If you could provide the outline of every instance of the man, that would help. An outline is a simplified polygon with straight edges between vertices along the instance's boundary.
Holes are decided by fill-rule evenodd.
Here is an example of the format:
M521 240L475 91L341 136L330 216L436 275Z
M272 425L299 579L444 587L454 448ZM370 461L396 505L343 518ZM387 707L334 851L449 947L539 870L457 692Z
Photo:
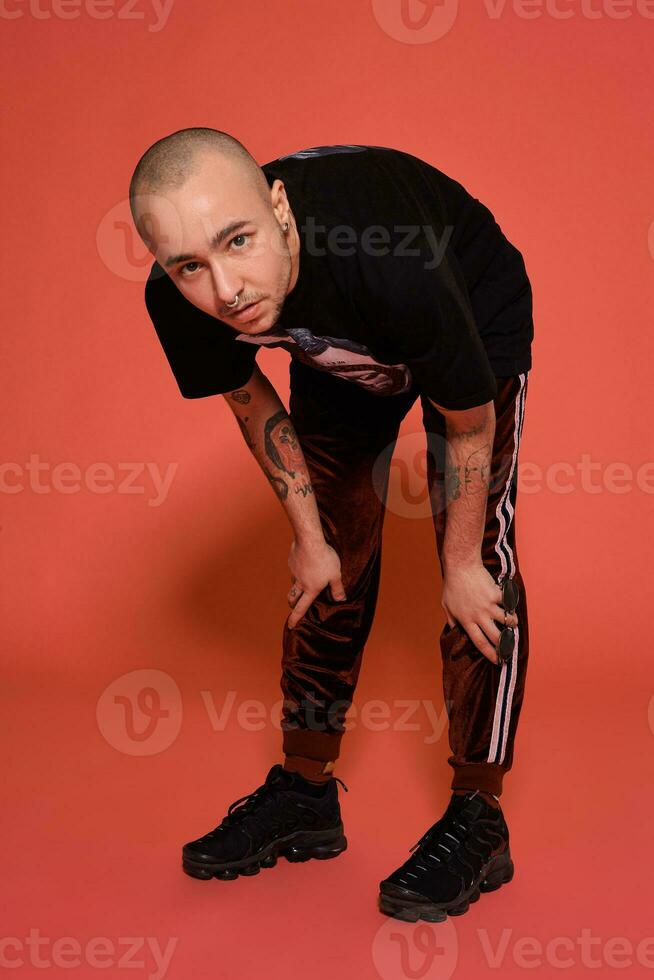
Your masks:
M290 614L283 631L283 762L273 766L262 785L231 805L220 826L183 847L183 868L198 878L232 878L272 866L281 853L291 860L334 857L347 847L333 771L374 613L379 583L382 529L390 459L402 418L419 397L428 441L427 476L443 581L442 604L447 620L440 638L453 775L451 800L443 816L421 838L404 864L381 882L380 909L399 918L438 920L463 911L483 892L510 880L513 872L506 825L499 802L504 774L510 769L528 658L527 608L515 545L516 478L533 334L531 289L521 254L505 237L490 211L455 181L415 156L385 147L354 145L323 146L296 152L260 167L242 144L224 132L196 127L174 133L151 146L139 161L130 184L130 200L136 227L155 258L145 290L145 303L181 393L186 399L222 394L292 524ZM291 354L289 413L254 360L261 345L283 348Z

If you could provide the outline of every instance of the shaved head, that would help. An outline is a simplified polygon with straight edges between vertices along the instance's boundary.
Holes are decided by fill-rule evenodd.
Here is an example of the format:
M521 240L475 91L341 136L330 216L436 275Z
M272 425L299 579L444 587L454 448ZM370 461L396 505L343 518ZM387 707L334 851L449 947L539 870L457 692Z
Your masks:
M202 160L209 154L214 155L237 167L242 176L269 206L270 202L270 189L264 172L243 144L234 137L224 132L209 128L195 127L180 130L158 140L148 148L138 161L130 182L129 193L130 206L135 223L139 227L136 198L143 195L161 193L181 187L199 171Z
M150 146L138 161L129 186L130 209L138 233L161 268L193 306L247 334L271 330L279 318L286 297L295 284L299 273L300 237L283 181L275 178L271 187L262 169L240 141L226 133L208 128L189 128L172 133Z

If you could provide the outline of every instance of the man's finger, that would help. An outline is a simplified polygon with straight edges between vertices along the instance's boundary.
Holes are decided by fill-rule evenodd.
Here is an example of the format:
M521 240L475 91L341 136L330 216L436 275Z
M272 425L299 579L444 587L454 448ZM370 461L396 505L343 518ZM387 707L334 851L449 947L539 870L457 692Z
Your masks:
M497 605L492 608L492 618L502 626L504 626L505 612L504 608L500 605ZM516 613L512 614L506 613L506 626L514 626L518 625L518 618Z
M472 624L469 630L465 630L470 638L480 652L495 664L498 665L498 657L495 648L489 642L484 633L477 624Z
M287 594L287 602L292 608L295 607L303 593L303 589L296 582L291 588Z
M304 615L316 597L317 593L312 593L304 592L298 601L293 611L290 615L287 621L288 626L291 630Z
M341 577L339 577L329 582L332 595L335 601L347 599Z

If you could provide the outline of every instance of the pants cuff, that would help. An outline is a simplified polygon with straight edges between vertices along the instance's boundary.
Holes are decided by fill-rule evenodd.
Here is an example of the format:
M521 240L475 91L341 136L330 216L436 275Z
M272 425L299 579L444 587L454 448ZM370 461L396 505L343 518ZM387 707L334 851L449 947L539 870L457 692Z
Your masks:
M343 733L328 733L307 729L283 730L283 750L286 755L298 756L323 762L334 761L338 758L340 751L340 745Z
M498 797L501 795L505 770L500 766L494 763L471 763L454 767L454 773L451 786L452 790L478 790L490 793Z
M334 760L325 762L294 755L286 755L284 762L284 769L298 773L307 779L322 782L329 780L333 771L335 764Z

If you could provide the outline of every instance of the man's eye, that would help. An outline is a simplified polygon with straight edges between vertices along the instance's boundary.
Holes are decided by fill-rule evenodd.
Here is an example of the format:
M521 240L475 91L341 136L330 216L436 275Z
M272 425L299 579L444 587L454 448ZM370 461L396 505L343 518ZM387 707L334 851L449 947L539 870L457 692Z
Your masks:
M196 266L196 267L200 264L196 262L191 262L186 264L180 268L180 272L182 276L186 274L184 270L188 270L190 266Z
M239 239L243 240L243 245L237 246L237 250L243 247L247 239L252 236L245 234L239 234L231 240L230 244L234 245Z

